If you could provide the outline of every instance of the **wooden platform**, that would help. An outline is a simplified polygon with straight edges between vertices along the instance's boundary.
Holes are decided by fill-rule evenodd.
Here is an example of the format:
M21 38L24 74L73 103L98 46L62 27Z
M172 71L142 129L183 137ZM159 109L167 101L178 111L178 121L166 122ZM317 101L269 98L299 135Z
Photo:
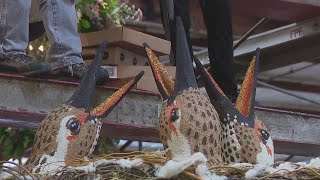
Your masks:
M23 76L8 74L0 74L0 126L7 126L34 129L38 127L40 121L43 119L47 112L69 99L79 83L66 81L50 79L27 78ZM102 136L119 139L138 140L143 141L158 142L160 141L157 128L158 120L162 101L160 96L157 93L136 89L131 91L103 121ZM317 156L320 152L320 116L316 115L285 111L260 107L256 107L258 115L269 128L275 141L275 152L281 154L289 154L311 156ZM114 82L119 80L114 80L111 86L98 86L93 99L95 105L102 101L117 89L115 88L123 82Z

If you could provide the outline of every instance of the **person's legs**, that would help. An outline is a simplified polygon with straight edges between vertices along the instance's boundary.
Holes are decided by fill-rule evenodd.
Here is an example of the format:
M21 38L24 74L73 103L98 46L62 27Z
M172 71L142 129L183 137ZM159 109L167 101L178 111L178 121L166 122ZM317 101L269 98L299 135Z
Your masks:
M40 0L40 10L48 38L50 47L49 48L46 57L46 61L50 63L54 72L57 73L67 74L78 78L82 78L85 73L87 69L82 58L81 54L82 48L80 38L77 29L77 19L75 6L76 0ZM100 68L98 76L98 83L103 82L108 79L108 73L106 69Z
M171 0L174 2L170 2L166 0L162 0L160 1L161 7L160 5L162 16L162 20L164 28L166 32L167 39L170 40L171 44L171 52L170 56L171 60L170 59L171 63L175 64L175 59L171 59L175 57L176 49L175 51L176 31L175 18L179 16L181 19L183 23L188 44L191 57L193 57L192 45L191 43L189 30L190 28L190 14L189 16L190 8L190 4L189 0ZM169 14L171 14L173 13L173 17L170 18ZM167 37L170 36L170 38Z
M235 80L235 73L233 59L233 52L232 48L233 44L233 38L231 16L230 8L228 0L200 0L204 21L207 28L208 45L208 49L210 62L210 67L211 73L215 80L219 85L231 101L235 102L238 94L236 85Z
M191 24L190 23L190 1L188 0L174 0L174 16L175 18L179 16L181 18L185 31L187 42L189 47L189 51L192 58L193 56L192 46L191 42L190 37L190 32L189 32ZM175 23L171 25L174 32L172 33L171 40L175 45L176 35L176 28L175 30L176 25L175 24L177 23ZM175 47L175 46L176 45L172 46ZM176 51L175 49L174 52Z
M26 49L28 45L29 27L29 16L30 6L31 0L1 0L0 3L0 67L1 71L11 71L25 74L26 75L32 75L37 74L46 73L50 72L50 64L43 62L37 62L33 60L33 59L26 55Z
M31 0L0 0L0 13L1 11L0 18L0 55L18 54L25 54L25 50L28 44L29 26L28 27L29 21L29 13L31 2Z
M46 61L50 63L53 69L57 69L75 64L83 63L82 59L81 54L82 49L79 35L77 31L77 20L74 0L40 0L40 9L42 17L46 31L49 41L49 48L46 57Z

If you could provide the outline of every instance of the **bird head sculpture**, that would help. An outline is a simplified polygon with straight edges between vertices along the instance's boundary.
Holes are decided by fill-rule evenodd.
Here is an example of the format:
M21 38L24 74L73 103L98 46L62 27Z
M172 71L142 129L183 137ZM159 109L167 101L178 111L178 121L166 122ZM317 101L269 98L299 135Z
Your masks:
M259 118L254 114L254 107L256 88L256 81L260 56L260 51L258 48L254 57L248 69L235 105L232 104L221 89L201 63L197 58L194 59L202 80L204 84L209 97L212 104L216 109L219 115L223 132L222 138L223 158L224 162L242 162L264 164L273 164L274 160L274 153L273 142L267 129Z
M208 98L201 94L198 89L195 76L191 57L190 56L188 45L187 45L185 32L180 18L178 17L176 20L177 35L176 46L177 51L176 56L176 76L174 80L163 67L159 60L147 44L144 44L156 84L163 99L164 100L160 116L159 123L160 136L165 149L167 149L167 156L175 160L183 160L189 157L196 152L202 152L211 162L220 163L222 162L220 153L221 153L220 141L221 129L218 115L215 109L211 104Z
M104 52L106 48L106 44L105 42L101 44L93 61L87 72L81 81L79 87L68 101L49 113L43 120L37 130L35 137L31 155L25 165L26 169L34 173L49 173L69 164L76 159L82 159L88 157L93 152L98 139L102 123L99 119L107 115L118 103L130 89L142 76L144 72L140 72L137 76L122 87L98 106L90 111L90 100L95 88L97 72L98 72Z

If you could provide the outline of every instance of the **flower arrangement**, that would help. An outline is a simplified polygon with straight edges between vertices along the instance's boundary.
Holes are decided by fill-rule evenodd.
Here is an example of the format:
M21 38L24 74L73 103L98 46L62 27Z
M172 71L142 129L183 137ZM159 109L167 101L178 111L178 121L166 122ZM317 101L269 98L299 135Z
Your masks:
M88 32L100 30L111 25L121 26L121 25L125 24L125 20L141 21L143 16L141 10L133 5L131 6L128 5L128 1L114 0L82 0L76 5L77 11L79 32Z

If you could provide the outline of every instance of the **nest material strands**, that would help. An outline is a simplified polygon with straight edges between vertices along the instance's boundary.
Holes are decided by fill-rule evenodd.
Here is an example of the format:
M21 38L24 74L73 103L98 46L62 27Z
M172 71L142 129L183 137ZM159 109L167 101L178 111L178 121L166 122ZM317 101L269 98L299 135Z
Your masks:
M143 152L132 152L130 153L116 153L100 155L88 160L79 160L75 161L69 166L58 172L53 175L41 176L38 174L32 174L28 172L20 165L11 162L9 162L17 167L12 168L5 164L6 162L0 162L1 168L1 173L5 172L11 175L11 179L37 179L91 179L95 178L106 179L159 179L156 176L156 172L158 168L165 165L170 160L165 157L163 152L155 152L151 153ZM217 175L227 177L233 179L243 179L250 177L248 176L249 170L256 174L253 179L320 179L320 168L309 167L302 163L289 163L289 168L280 169L283 162L278 162L271 166L252 165L250 164L219 165L209 164L208 167L211 172ZM171 179L201 179L195 172L195 166L192 165L184 170L177 176ZM81 167L88 166L93 163L106 160L111 163L103 163L95 166L95 172L89 172L81 169ZM127 160L131 162L138 159L141 160L137 167L134 165L128 168L116 162L122 160ZM24 170L25 174L21 174L22 170ZM259 170L254 170L258 168Z

